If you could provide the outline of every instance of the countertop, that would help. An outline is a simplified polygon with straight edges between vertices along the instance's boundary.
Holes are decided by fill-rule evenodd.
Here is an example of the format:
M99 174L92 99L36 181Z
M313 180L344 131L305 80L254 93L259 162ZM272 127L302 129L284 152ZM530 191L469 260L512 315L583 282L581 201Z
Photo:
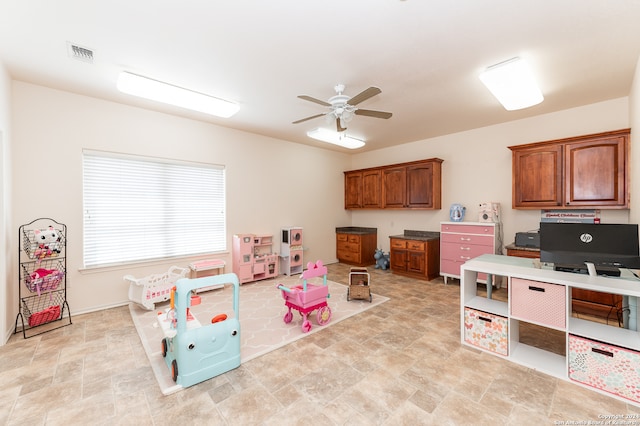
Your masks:
M389 238L402 239L408 239L413 240L426 241L435 240L440 238L440 232L430 231L405 230L404 234L398 235L389 236Z
M528 247L524 247L516 246L515 243L513 243L506 246L505 245L505 249L517 250L528 251L536 252L540 252L540 249L538 248Z
M351 226L347 227L336 227L336 233L355 234L362 235L373 234L377 234L377 228L363 227L358 227Z

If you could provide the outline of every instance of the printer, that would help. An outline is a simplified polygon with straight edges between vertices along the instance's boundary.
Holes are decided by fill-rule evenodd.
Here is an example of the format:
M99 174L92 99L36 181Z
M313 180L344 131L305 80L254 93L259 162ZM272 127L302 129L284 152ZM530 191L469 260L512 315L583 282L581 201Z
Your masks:
M515 246L520 247L535 248L540 249L540 235L537 231L535 232L517 232L515 239Z

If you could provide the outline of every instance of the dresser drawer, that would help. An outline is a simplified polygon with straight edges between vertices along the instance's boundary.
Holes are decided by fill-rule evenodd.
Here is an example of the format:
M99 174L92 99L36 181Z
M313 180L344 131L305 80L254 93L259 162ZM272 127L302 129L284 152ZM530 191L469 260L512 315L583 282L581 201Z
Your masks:
M360 244L358 243L346 242L342 241L338 241L337 246L337 250L340 252L359 252L360 250Z
M358 263L361 261L361 256L359 252L348 251L344 251L338 250L338 251L337 255L338 259L349 262L353 262Z
M457 233L473 234L482 235L489 235L493 236L495 231L495 226L478 225L448 224L441 224L441 232L446 233L450 232Z
M640 353L635 351L587 339L569 334L569 375L570 379L633 401L640 402L640 371L635 366L640 365Z
M407 248L408 250L421 251L425 251L425 242L409 240L407 242Z
M348 235L346 234L337 234L336 237L338 242L344 241L348 241Z
M406 249L407 247L407 240L401 239L391 239L390 242L390 248L395 249Z
M565 286L515 278L511 279L511 315L516 318L537 323L543 325L564 329L566 325L566 290Z
M485 246L455 243L447 243L443 242L441 245L441 251L440 256L442 259L459 260L466 261L484 254L489 254L493 253L493 248L489 249Z
M441 242L446 243L469 244L480 245L490 247L493 253L494 241L494 237L492 236L477 235L461 234L457 234L441 233Z
M508 356L508 319L503 317L468 308L464 309L464 338L467 343L498 354Z

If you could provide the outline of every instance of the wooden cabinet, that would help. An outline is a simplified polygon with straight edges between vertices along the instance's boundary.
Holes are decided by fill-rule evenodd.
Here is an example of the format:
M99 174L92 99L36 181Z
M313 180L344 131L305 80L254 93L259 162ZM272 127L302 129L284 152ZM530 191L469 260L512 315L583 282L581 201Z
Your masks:
M629 128L618 131L509 147L512 151L512 208L521 209L629 208L628 166Z
M377 232L360 233L346 232L341 232L337 229L336 234L336 256L340 262L356 266L365 266L375 264L374 255L377 243Z
M441 209L441 164L443 160L435 158L413 162L345 172L345 209Z
M435 278L439 275L439 239L421 240L414 240L394 237L390 237L390 268L393 273L409 276L420 279L431 280Z
M345 209L372 208L381 208L381 170L370 170L349 172L345 172Z

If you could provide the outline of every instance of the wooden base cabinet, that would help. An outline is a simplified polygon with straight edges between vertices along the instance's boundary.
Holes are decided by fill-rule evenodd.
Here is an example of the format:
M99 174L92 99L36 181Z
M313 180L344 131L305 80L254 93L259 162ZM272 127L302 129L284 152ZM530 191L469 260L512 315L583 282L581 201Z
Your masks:
M375 251L377 244L377 230L375 233L349 232L340 232L339 227L336 232L336 256L340 262L356 266L361 266L374 265L376 261L374 257Z
M623 270L620 278L596 277L535 267L530 259L498 255L483 255L461 265L460 295L461 343L494 354L498 354L504 359L564 380L570 379L575 383L640 407L640 375L636 367L640 362L640 342L638 301L640 290L637 280L629 271ZM628 301L628 317L624 328L574 317L567 303L573 289L602 291L620 295ZM505 277L509 280L508 301L486 298L478 289L477 279L480 272ZM536 348L520 338L520 330L532 325L561 336L564 350L559 352L543 345L545 341L538 341ZM469 333L475 328L479 334Z
M425 241L391 237L390 242L390 270L395 273L425 280L431 280L435 278L439 275L439 239L434 239Z

